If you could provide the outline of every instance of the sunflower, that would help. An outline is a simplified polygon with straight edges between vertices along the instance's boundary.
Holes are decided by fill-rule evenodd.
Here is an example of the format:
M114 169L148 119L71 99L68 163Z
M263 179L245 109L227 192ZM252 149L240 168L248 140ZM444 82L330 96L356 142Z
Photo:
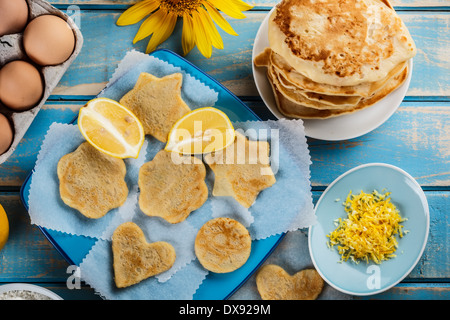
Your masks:
M147 46L146 53L152 52L155 48L166 40L172 33L179 17L183 20L182 37L182 46L184 55L188 54L196 44L201 54L210 59L212 52L212 47L219 49L223 49L223 42L215 24L216 24L227 33L236 36L237 34L221 14L219 10L232 18L241 19L246 18L242 12L252 8L253 7L240 0L142 0L125 11L118 19L117 25L122 26L134 24L149 16L141 25L133 41L133 44L149 36L151 36Z

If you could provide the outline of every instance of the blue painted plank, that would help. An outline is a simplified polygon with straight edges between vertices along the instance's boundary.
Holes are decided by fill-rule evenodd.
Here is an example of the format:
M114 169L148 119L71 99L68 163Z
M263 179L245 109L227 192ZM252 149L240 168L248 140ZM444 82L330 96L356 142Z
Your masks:
M80 5L80 4L93 6L97 5L106 6L129 6L133 4L138 2L140 0L50 0L48 1L54 5L61 6L73 5L71 4ZM448 6L448 2L445 0L432 0L428 1L424 0L392 0L391 4L396 7L409 6L415 7L432 6ZM254 6L259 7L273 7L280 0L242 0L245 2Z
M450 31L449 27L450 17L449 13L435 13L425 12L418 14L415 12L402 12L400 16L408 28L417 46L417 54L414 60L413 72L410 87L407 95L416 97L433 95L450 97Z
M60 255L46 239L38 227L30 224L30 219L28 213L20 202L20 198L18 194L2 194L0 196L0 202L6 211L9 222L10 231L8 240L5 246L0 252L0 282L16 282L25 281L29 282L50 281L56 281L65 282L68 276L66 272L68 265Z
M430 224L428 240L421 258L417 264L405 280L408 282L434 281L441 282L450 281L450 249L448 243L450 236L448 211L450 207L450 191L424 191L429 205L430 215ZM313 201L315 205L323 192L318 191L313 191Z
M36 226L30 224L29 216L22 204L18 193L0 193L0 202L7 213L10 225L10 236L6 245L0 253L0 282L10 282L22 279L39 282L65 282L71 273L67 270L68 264L59 253L55 250L42 233ZM450 203L450 191L427 191L426 195L430 209L430 230L428 242L422 257L416 266L407 278L408 282L433 280L431 281L450 281L450 274L449 249L447 245L449 237L448 223L449 225L448 210ZM283 246L295 254L296 250L301 251L296 242ZM319 199L321 192L315 191L313 195L314 204ZM280 252L277 247L272 255L285 255L285 252Z
M133 45L132 40L140 25L121 27L115 25L116 20L122 11L112 10L81 10L80 27L85 39L83 50L77 59L64 76L53 94L57 96L96 95L109 80L117 65L129 50L145 51L148 38ZM408 96L416 97L431 96L450 97L449 51L450 47L449 12L422 12L400 12L401 16L410 30L419 50L414 62L414 72ZM253 80L251 66L251 57L254 38L262 21L266 17L266 12L249 12L244 20L228 19L239 35L235 37L221 32L225 45L225 49L221 50L214 49L212 58L207 59L200 55L196 48L187 56L189 60L206 72L214 77L237 95L247 97L258 97L257 91ZM181 20L174 33L161 47L181 54Z
M7 161L0 165L0 186L20 186L33 168L42 142L48 129L53 122L61 122L66 123L72 120L77 114L78 109L84 104L78 104L74 107L70 104L59 103L56 105L49 102L40 111L15 151Z
M361 164L369 162L386 162L400 167L410 173L423 187L450 187L450 173L448 169L450 160L450 120L449 113L450 107L449 103L433 102L403 102L395 114L385 123L377 129L361 137L346 141L330 142L308 139L309 147L313 164L311 181L314 187L326 186L342 173ZM0 186L20 186L33 167L43 139L51 123L55 122L67 122L73 119L85 101L76 102L52 102L45 105L38 115L16 151L8 161L0 165ZM250 101L246 103L263 119L274 119L262 102L254 102Z
M370 134L354 140L332 143L309 140L313 160L312 175L313 187L321 191L339 174L366 161L380 161L395 164L410 172L427 189L426 194L430 204L431 218L430 238L422 259L404 283L375 298L384 299L449 299L449 285L445 282L421 283L428 281L449 281L448 241L449 175L448 171L450 143L449 104L436 102L405 102L394 116L385 124ZM0 186L4 188L19 186L33 166L45 132L53 121L69 121L75 116L79 107L103 87L126 51L134 48L143 51L146 44L144 40L134 46L130 43L138 26L119 28L113 22L130 1L87 0L75 2L85 4L87 8L104 8L109 10L83 10L81 24L86 43L82 54L63 79L52 98L74 99L80 101L67 103L50 101L38 116L16 152L7 163L0 165ZM20 203L17 193L0 192L0 202L6 207L11 223L11 238L4 250L0 252L0 282L19 281L40 283L55 290L68 299L98 298L89 287L79 291L65 290L67 264L51 246L38 229L30 225L27 215ZM419 47L411 88L406 100L428 98L434 101L441 100L448 101L449 91L449 12L419 12L400 12ZM251 12L246 20L229 20L240 34L239 38L224 35L226 50L216 50L212 59L206 60L195 49L188 58L241 96L257 96L251 75L251 56L252 40L266 12ZM404 0L393 4L413 7L418 5L430 7L448 4L446 0L428 2L412 0ZM163 47L181 53L179 28L173 37ZM249 101L249 105L265 119L273 117L261 103ZM256 4L262 8L270 7L274 1L259 0ZM67 7L75 1L51 1ZM315 202L320 195L319 191L314 193ZM59 282L55 286L47 282Z
M436 103L404 102L393 116L377 129L361 137L349 140L337 142L330 142L308 139L312 161L312 182L314 186L325 186L331 183L337 176L354 167L369 162L382 162L391 164L399 167L411 174L421 186L437 186L448 187L450 183L450 107L446 104Z
M98 297L91 288L84 286L79 290L72 290L66 289L66 282L71 274L67 269L68 264L50 244L39 230L34 226L30 225L28 215L21 204L17 193L0 193L0 203L5 207L10 223L10 237L5 247L0 253L0 284L11 282L26 282L44 285L67 299L97 299ZM430 205L431 224L429 240L424 253L417 266L402 283L385 293L372 297L379 299L443 299L448 296L450 275L448 247L448 219L446 210L450 205L449 192L440 192L428 191L426 195ZM274 251L271 257L286 269L290 266L287 257L306 250L294 242L284 243ZM322 192L313 192L314 203L316 203ZM254 281L254 276L249 281ZM253 286L254 282L248 285Z
M365 297L359 297L355 299L362 300L450 300L450 284L446 283L430 284L405 284L401 283L395 287L385 292L376 295Z

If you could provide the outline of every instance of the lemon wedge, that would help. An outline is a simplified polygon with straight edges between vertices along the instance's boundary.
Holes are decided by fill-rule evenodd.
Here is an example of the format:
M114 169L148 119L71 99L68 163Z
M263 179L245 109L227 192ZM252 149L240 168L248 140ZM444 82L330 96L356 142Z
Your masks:
M8 239L9 235L9 224L7 216L5 211L3 207L0 204L0 250L4 247Z
M78 124L80 131L87 141L97 149L102 152L116 158L137 158L144 142L145 136L143 126L139 119L128 109L116 101L106 98L97 98L90 101L83 107L79 110Z
M209 153L221 150L227 147L233 143L235 139L235 131L231 122L227 115L219 109L210 107L196 109L186 114L175 123L169 133L168 140L165 150L171 152L175 152L186 155L202 154Z

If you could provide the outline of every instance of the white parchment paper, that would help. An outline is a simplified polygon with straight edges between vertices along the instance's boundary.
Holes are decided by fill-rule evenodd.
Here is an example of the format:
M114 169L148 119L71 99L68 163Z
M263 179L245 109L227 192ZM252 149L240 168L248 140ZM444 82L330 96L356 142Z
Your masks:
M157 217L148 217L141 212L138 205L139 191L137 185L139 169L142 164L151 160L164 145L149 135L138 159L127 160L127 180L130 192L126 204L97 221L83 218L79 213L65 205L60 199L56 171L57 163L62 156L74 150L84 140L75 125L52 124L42 146L32 179L29 201L31 222L35 224L51 229L71 234L89 236L99 239L80 265L82 279L91 286L102 296L108 299L192 299L193 295L208 273L199 263L195 256L194 243L197 231L206 221L219 216L229 216L243 223L248 228L253 240L263 239L275 234L292 231L309 226L315 222L309 178L311 161L301 120L279 120L277 121L251 121L234 123L236 129L242 130L251 140L268 139L271 145L271 163L277 182L272 186L259 194L256 202L248 209L242 207L234 199L225 197L213 197L211 192L214 182L214 173L207 167L206 181L209 191L209 198L202 207L192 213L183 223L172 225ZM138 224L143 230L148 242L167 241L173 245L177 253L177 259L172 269L126 289L116 289L113 281L111 236L117 226L126 221L132 221ZM182 96L191 108L206 106L214 106L218 98L218 93L182 70L156 58L131 51L119 65L110 82L100 95L111 99L118 100L133 87L140 73L147 72L160 76L177 72L183 72Z

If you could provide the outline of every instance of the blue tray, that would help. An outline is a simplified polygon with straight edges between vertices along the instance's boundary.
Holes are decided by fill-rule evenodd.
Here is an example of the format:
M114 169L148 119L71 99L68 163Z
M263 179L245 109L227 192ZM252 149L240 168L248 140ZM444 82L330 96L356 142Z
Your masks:
M199 288L194 296L194 300L220 300L229 298L258 268L267 258L280 242L283 238L285 234L280 234L261 240L253 241L251 254L246 264L234 272L223 274L209 273L205 280ZM219 108L229 116L231 121L261 120L258 116L251 111L246 105L227 89L214 79L180 56L168 50L159 50L154 52L150 55L160 59L180 68L198 79L219 93L217 102L215 107ZM40 227L42 232L69 264L74 265L79 265L95 243L97 239L81 236L75 236L47 229ZM21 187L21 199L26 209L29 210L28 198L32 174L31 172ZM78 119L74 119L71 123L75 123Z

